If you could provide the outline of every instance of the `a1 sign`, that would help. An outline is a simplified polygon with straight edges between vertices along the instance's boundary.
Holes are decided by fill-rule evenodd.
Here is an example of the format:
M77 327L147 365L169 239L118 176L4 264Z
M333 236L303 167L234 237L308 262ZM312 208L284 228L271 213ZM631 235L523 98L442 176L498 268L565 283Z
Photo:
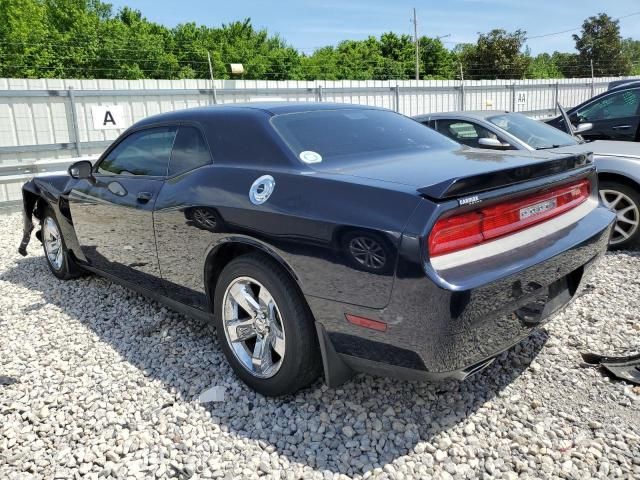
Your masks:
M518 92L517 95L516 100L516 104L519 105L526 105L527 103L527 93L525 92Z
M127 127L125 119L123 107L121 106L92 106L92 116L94 129L98 130L115 129L121 129Z

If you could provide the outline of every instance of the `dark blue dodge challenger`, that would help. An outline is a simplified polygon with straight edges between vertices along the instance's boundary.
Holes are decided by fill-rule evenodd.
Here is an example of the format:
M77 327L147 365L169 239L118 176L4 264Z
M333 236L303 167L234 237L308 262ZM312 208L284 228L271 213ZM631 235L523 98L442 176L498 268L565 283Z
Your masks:
M598 203L595 169L589 154L554 155L470 150L411 120L388 110L350 105L302 103L275 103L219 106L166 113L140 121L119 137L94 165L84 160L71 165L68 175L39 177L23 185L25 224L20 253L25 253L36 218L48 265L56 277L66 280L86 272L98 273L184 313L214 323L218 341L234 371L248 385L264 395L283 395L303 388L323 373L328 386L338 385L357 371L416 379L463 378L486 367L495 356L518 342L574 297L594 263L606 249L615 215Z

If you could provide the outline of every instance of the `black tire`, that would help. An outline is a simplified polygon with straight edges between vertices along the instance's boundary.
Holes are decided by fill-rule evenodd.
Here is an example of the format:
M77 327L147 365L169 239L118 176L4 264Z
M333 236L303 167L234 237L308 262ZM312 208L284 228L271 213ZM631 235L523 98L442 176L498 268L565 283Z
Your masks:
M280 396L293 393L309 385L320 375L322 363L312 314L294 282L278 263L261 254L251 253L239 257L231 261L222 271L215 287L214 306L214 323L218 341L227 359L237 376L252 389L265 396ZM228 340L223 323L223 300L228 287L240 277L250 277L256 280L266 288L273 298L280 312L282 325L286 336L285 350L280 367L274 375L268 378L260 378L251 373L236 357Z
M60 225L53 211L49 206L44 210L41 222L42 242L45 259L52 273L58 278L62 280L67 280L76 278L82 274L81 270L76 264L71 257L65 243L64 238L61 232ZM54 223L60 238L61 259L61 263L59 267L54 264L50 259L47 250L45 235L45 226L49 220Z
M625 203L628 200L635 205L637 212L640 212L640 192L633 188L625 184L613 181L606 180L599 183L599 188L602 197L602 191L609 191L618 192L624 195L625 199ZM611 243L609 248L613 250L624 249L637 249L640 245L640 225L636 225L635 230L628 230L627 233L632 232L629 238L618 243ZM629 224L625 222L624 224L618 220L615 225L625 229L630 228ZM613 241L616 237L616 232L614 231L612 238Z

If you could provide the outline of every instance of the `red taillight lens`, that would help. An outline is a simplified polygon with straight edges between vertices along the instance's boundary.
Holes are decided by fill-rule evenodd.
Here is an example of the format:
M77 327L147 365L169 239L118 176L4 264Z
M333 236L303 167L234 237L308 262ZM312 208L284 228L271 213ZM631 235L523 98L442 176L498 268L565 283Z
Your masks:
M523 229L561 214L577 206L586 200L590 194L590 183L588 179L578 181L563 185L535 195L498 204L474 211L448 217L438 220L432 230L428 240L429 252L432 257L464 249Z

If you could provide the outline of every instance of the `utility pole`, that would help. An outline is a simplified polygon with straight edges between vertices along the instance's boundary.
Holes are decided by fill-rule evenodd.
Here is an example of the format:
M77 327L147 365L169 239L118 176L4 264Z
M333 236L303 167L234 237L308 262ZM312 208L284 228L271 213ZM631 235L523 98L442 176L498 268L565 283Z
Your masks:
M464 73L462 63L460 63L459 66L461 85L461 96L460 107L463 112L465 109L465 94L464 77Z
M213 71L213 70L210 53L211 52L207 51L208 63L210 75L211 86L213 99L213 103L217 105L217 94L215 86Z
M414 32L415 54L415 79L418 80L420 79L419 56L419 43L417 25L417 19L416 8L413 8L413 16Z
M595 94L595 87L594 68L593 59L590 60L591 76L591 96L593 97Z

